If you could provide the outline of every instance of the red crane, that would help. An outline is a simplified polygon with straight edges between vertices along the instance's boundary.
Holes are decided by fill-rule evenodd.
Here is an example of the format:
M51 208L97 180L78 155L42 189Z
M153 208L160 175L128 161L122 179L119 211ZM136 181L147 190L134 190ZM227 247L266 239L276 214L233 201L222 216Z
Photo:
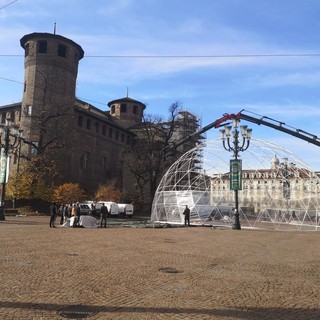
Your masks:
M239 112L235 114L234 113L230 114L226 113L220 118L211 123L200 130L193 133L189 135L183 139L175 143L170 144L166 148L173 146L177 147L181 145L187 141L195 136L198 136L213 128L217 128L229 124L227 121L236 118L240 120L244 120L260 125L264 125L293 136L308 142L315 145L320 146L320 140L318 136L300 129L295 128L285 124L286 123L271 118L266 116L262 116L252 113L256 116L252 116L245 113L251 113L243 109Z

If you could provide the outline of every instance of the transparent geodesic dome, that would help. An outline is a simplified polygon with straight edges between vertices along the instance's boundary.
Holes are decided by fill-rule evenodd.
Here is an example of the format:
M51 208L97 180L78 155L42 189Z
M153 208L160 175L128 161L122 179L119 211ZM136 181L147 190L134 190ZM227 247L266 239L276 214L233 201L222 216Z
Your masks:
M316 173L303 161L289 151L269 141L258 139L252 139L249 148L239 155L242 162L242 190L238 190L240 219L242 227L259 228L313 230L318 230L319 226L320 211L318 211L320 195L320 180ZM204 225L231 226L233 222L233 216L235 205L235 192L230 190L229 177L231 154L223 148L221 140L217 139L201 144L186 153L171 166L161 180L153 200L151 220L155 222L183 224L184 220L183 211L186 204L191 209L190 222L195 225Z

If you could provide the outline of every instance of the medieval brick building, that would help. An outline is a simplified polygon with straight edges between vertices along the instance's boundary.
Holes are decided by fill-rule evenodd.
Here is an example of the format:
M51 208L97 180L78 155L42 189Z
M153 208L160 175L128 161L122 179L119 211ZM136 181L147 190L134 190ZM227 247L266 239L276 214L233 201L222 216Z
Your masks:
M77 99L75 95L76 82L79 61L83 58L84 52L81 46L71 40L59 35L46 33L32 33L22 37L20 43L25 53L24 63L25 71L24 88L22 102L0 107L0 121L2 125L9 117L23 132L23 141L18 158L15 154L10 157L10 168L15 168L16 164L24 159L29 159L44 152L51 155L58 164L62 174L62 182L76 182L83 186L91 195L98 186L114 179L117 180L118 186L123 188L124 165L123 160L123 153L130 148L137 137L135 129L142 121L145 104L128 97L113 100L108 103L109 111L102 110L84 101ZM181 113L179 117L187 117L188 129L180 131L185 134L198 129L197 119L189 113ZM182 135L177 133L174 139L179 139ZM190 119L195 120L194 124L190 127ZM189 143L188 148L195 146Z

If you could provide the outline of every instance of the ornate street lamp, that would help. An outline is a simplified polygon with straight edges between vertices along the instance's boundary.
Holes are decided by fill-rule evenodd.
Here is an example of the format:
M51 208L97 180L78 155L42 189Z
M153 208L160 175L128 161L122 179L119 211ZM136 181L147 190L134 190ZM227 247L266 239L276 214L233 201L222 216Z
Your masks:
M234 130L232 132L232 125L225 126L225 129L220 130L222 140L224 149L228 151L233 153L233 159L230 160L230 190L234 190L235 198L234 223L232 227L234 229L241 230L239 211L238 190L242 190L242 163L240 159L239 152L245 151L249 146L252 133L252 129L250 129L245 125L240 126L242 141L239 141L239 131L238 129L240 120L237 118L233 118L233 126Z
M20 146L22 134L22 130L15 126L11 119L6 119L4 125L0 125L0 144L1 148L0 161L0 182L2 186L0 197L0 220L5 220L5 214L4 210L6 186L8 173L9 168L8 155L10 149L13 150Z

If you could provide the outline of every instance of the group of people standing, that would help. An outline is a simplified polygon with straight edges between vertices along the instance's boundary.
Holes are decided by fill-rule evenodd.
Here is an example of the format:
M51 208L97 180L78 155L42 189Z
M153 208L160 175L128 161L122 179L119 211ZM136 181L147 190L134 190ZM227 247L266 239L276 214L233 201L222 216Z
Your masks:
M74 215L75 219L73 226L74 227L78 226L80 218L81 213L80 209L80 205L79 202L71 204L61 205L57 205L54 201L50 206L50 227L51 227L55 228L55 221L57 216L59 215L60 217L60 223L61 225L67 222L68 218L72 217Z
M73 227L79 226L81 212L80 210L80 206L79 202L72 204L62 205L58 206L54 201L50 207L50 227L55 228L55 220L57 215L60 215L60 224L67 222L68 218L74 216L75 218L73 225ZM103 203L100 209L100 227L106 228L107 218L109 212L107 207ZM184 211L183 210L184 220L185 226L190 226L190 209L186 204Z
M60 217L60 223L61 225L67 222L69 218L73 217L74 215L74 220L73 227L77 227L79 226L81 211L79 202L73 204L59 205L57 205L54 201L50 206L50 229L51 227L55 228L55 221L58 214ZM101 229L102 227L106 228L107 217L109 212L107 207L103 203L100 209L100 225Z

